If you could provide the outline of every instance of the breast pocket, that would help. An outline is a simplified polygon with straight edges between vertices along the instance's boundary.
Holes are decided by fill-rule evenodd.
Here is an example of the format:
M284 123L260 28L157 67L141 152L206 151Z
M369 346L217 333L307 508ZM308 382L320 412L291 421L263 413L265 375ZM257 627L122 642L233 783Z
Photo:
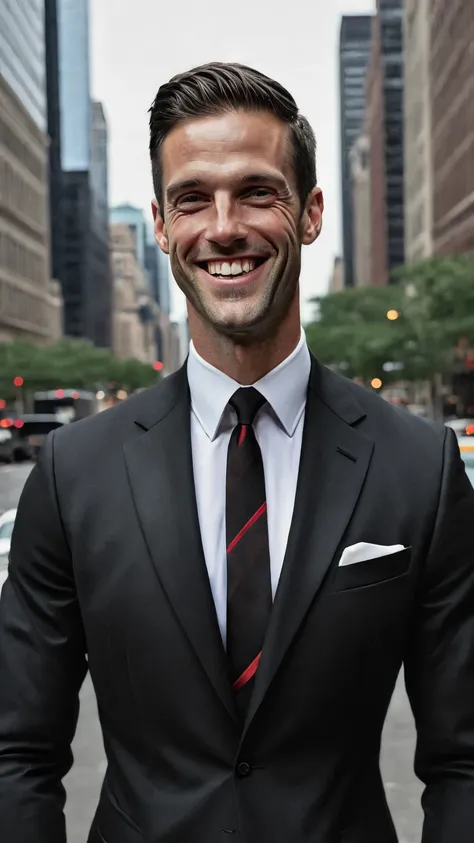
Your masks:
M409 571L411 558L411 548L407 547L402 550L392 554L344 566L337 567L333 584L333 591L337 592L366 587L386 582L403 576Z

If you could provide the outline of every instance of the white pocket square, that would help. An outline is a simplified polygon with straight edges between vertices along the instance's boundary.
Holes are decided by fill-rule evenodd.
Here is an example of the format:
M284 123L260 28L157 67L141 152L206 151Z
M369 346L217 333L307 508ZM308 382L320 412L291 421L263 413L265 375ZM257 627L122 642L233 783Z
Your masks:
M404 546L400 544L387 546L368 543L360 542L346 548L343 552L338 566L345 566L355 564L361 562L366 561L393 554L405 550Z

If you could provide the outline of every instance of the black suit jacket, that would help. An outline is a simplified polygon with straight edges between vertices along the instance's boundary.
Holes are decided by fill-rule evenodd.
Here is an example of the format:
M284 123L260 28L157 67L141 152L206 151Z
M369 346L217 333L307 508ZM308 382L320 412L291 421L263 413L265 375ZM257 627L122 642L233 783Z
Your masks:
M472 843L474 836L474 494L464 472L455 438L450 432L395 410L378 397L313 363L294 515L284 565L245 727L239 728L201 544L192 473L189 396L185 369L117 408L53 433L23 492L12 544L9 579L3 589L0 619L0 843L65 843L62 779L72 764L70 745L76 725L79 689L89 667L97 695L108 767L89 843L392 843L397 841L379 771L380 733L402 661L419 732L415 771L425 783L423 843ZM360 541L405 546L401 553L346 567L337 567L344 548Z

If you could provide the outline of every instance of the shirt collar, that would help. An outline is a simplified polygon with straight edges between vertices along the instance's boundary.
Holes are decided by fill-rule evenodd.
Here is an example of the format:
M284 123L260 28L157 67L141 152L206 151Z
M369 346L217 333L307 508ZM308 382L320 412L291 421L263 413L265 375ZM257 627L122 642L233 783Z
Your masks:
M305 406L311 361L304 332L302 328L299 343L292 353L280 364L253 385L266 399L288 435L293 435ZM211 441L217 436L220 424L230 399L234 393L241 385L203 359L197 352L191 340L187 368L192 410Z

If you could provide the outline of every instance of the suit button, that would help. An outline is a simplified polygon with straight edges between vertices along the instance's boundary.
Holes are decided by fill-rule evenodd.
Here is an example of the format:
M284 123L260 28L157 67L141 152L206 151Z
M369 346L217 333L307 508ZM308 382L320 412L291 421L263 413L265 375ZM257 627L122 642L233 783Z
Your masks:
M245 777L249 775L251 771L251 765L246 762L240 762L237 767L237 772L240 777Z

